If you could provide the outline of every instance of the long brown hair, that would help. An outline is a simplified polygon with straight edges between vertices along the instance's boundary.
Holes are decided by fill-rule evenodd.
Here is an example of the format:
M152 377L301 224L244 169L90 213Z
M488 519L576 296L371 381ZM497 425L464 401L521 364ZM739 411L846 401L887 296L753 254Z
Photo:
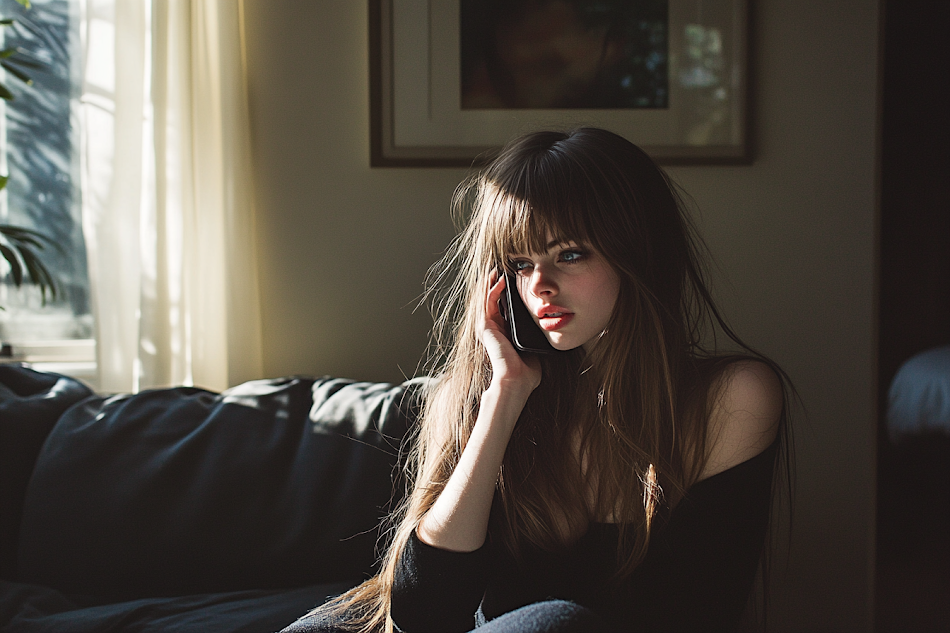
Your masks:
M550 239L587 245L606 259L620 279L620 291L607 327L592 349L542 357L542 381L526 404L508 445L497 489L502 511L493 517L492 537L518 557L526 547L554 550L565 545L589 523L609 518L621 524L616 578L631 574L646 554L655 514L662 505L675 503L700 476L705 464L712 386L733 359L753 357L769 363L787 383L780 369L744 345L723 321L710 296L700 255L704 248L692 228L675 184L642 150L620 136L601 129L583 128L568 132L534 132L511 142L489 166L460 186L455 199L463 228L440 262L430 269L427 286L435 317L428 372L436 378L428 389L408 457L408 494L394 521L381 573L323 608L341 614L354 631L392 630L388 614L392 583L400 552L449 479L472 432L481 398L491 379L491 365L478 335L490 272L506 265L510 252L544 253ZM742 355L715 354L717 331L737 345Z

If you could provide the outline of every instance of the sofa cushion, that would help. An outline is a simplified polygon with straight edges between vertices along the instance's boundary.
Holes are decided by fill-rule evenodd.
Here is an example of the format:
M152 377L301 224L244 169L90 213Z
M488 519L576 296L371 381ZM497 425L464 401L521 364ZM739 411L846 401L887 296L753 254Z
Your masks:
M297 377L247 383L218 395L198 388L159 389L131 395L91 398L62 417L40 453L26 496L19 547L19 580L113 600L256 589L270 589L360 579L373 571L379 522L394 497L393 473L400 442L413 416L421 380L395 385Z
M18 536L25 493L38 454L47 436L63 412L71 406L92 394L90 389L76 380L59 375L39 372L20 364L0 364L0 578L14 579Z
M158 597L103 604L90 604L81 597L67 596L50 588L0 581L0 629L5 633L257 633L279 631L318 605L350 588L349 583L336 583L283 590L257 590L172 597Z

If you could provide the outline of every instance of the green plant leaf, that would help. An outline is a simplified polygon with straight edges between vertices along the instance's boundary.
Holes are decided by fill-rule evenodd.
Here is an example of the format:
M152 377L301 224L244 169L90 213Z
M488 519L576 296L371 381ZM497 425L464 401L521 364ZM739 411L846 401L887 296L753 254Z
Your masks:
M9 225L0 225L0 253L10 266L10 276L15 286L19 288L24 282L24 268L30 282L40 289L43 306L47 301L47 293L52 300L58 296L58 286L55 279L42 261L38 252L50 244L62 253L62 248L56 243L51 241L42 234L31 229Z
M25 235L23 236L18 236L15 238L13 246L21 250L25 247L33 247L42 250L45 246L32 235Z
M46 296L48 290L51 299L55 299L57 294L55 282L51 274L36 254L29 247L20 245L20 254L26 267L30 280L38 287L41 293L42 305L46 305Z
M18 248L23 244L42 250L47 246L51 246L60 253L65 254L65 252L60 244L52 241L43 234L31 229L10 225L0 225L0 237L7 238L5 239L13 248Z
M41 293L42 304L46 304L48 294L53 299L57 298L58 288L56 281L40 257L40 252L50 243L58 252L63 252L62 246L36 231L22 227L0 224L0 254L9 266L9 276L18 289L24 282L24 268L30 282L38 287ZM32 80L22 69L42 69L47 66L29 54L14 46L0 50L0 67L27 85L32 85ZM0 99L13 100L15 95L0 81ZM8 184L9 176L0 176L0 191ZM0 26L10 26L16 21L4 17L0 22ZM30 0L16 0L28 10L31 6Z
M22 285L23 277L23 270L17 252L11 248L0 243L0 253L7 262L10 267L9 275L11 276L16 287L20 287Z
M28 85L32 85L33 83L32 79L22 71L18 69L12 64L5 61L0 61L0 65L8 72L15 76L23 82Z

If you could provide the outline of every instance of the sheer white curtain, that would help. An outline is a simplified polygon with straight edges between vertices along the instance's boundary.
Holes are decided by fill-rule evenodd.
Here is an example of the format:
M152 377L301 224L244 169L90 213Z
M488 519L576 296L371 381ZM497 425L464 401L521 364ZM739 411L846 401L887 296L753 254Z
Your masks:
M243 2L234 0L84 0L81 4L81 31L84 56L80 124L83 152L83 214L97 327L98 388L108 392L191 384L218 390L262 375L261 335L254 235L254 217L243 34Z

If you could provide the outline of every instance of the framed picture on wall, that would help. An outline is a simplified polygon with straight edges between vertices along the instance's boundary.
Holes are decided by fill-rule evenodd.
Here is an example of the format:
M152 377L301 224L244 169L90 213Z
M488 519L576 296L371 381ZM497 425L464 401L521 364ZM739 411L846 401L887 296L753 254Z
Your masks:
M370 0L371 165L376 166L469 166L486 161L504 142L526 131L543 128L565 129L589 124L614 130L641 146L662 164L738 164L750 162L748 49L749 31L748 0L444 0Z

